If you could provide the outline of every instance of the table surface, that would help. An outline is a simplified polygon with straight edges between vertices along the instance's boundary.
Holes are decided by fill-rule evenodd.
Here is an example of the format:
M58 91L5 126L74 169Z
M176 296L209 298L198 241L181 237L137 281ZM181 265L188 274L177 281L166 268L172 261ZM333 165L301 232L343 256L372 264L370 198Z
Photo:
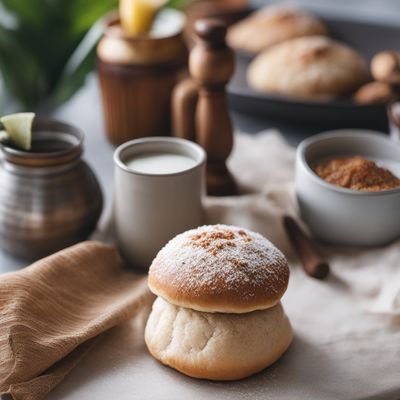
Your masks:
M106 208L110 206L112 192L113 172L113 163L112 159L113 147L106 141L101 111L99 92L96 75L90 75L85 86L68 102L55 112L55 117L64 120L80 127L85 133L85 158L94 170L100 181L105 197ZM293 0L290 4L299 4L327 11L331 10L337 14L350 15L357 11L357 17L377 21L387 21L391 23L400 21L400 0L362 0L339 0L322 2L318 0ZM252 133L274 126L281 130L289 142L295 145L304 138L314 132L311 128L294 126L284 122L272 122L264 119L251 117L234 112L232 116L236 127L240 131ZM24 261L0 252L0 274L19 269L27 264ZM362 10L360 5L362 2Z

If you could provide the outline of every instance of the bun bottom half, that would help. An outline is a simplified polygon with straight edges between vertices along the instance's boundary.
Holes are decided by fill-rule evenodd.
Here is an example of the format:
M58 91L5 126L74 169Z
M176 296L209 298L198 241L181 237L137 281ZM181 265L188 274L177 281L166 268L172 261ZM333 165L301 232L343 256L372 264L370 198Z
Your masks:
M269 309L240 314L209 313L201 312L173 305L158 297L155 301L145 329L145 341L151 355L161 362L191 377L213 380L235 380L245 378L262 370L277 361L288 348L293 338L293 332L289 321L280 303Z

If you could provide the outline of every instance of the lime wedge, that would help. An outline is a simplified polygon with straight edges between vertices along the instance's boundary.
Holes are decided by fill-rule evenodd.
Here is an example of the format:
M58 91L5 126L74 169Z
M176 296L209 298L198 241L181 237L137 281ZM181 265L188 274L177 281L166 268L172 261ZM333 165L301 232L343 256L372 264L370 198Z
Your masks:
M0 118L0 121L3 125L8 135L11 142L18 148L24 150L30 150L31 146L32 127L32 123L35 116L35 113L14 113Z
M10 141L10 137L6 130L0 130L0 143L6 143Z

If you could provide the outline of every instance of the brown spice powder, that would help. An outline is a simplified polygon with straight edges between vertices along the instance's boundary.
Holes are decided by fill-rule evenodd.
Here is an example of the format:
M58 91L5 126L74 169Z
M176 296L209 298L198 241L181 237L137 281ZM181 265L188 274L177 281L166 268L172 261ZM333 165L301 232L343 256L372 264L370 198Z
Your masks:
M400 186L400 180L388 170L377 166L376 163L361 156L356 156L352 157L345 157L333 159L322 163L316 166L315 171L318 176L330 183L346 188L355 190L376 192L395 188Z
M196 247L200 247L205 249L209 251L212 255L216 256L219 251L223 250L227 247L236 247L234 240L236 239L236 235L231 231L212 231L210 232L205 232L191 236L191 242L192 246ZM243 238L246 243L252 240L244 231L239 231L239 235Z

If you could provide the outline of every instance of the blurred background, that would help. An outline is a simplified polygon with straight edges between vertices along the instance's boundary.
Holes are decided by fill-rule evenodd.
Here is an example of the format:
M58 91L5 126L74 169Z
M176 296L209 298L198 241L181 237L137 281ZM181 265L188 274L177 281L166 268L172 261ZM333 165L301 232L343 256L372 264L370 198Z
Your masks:
M94 49L102 31L101 17L109 11L117 7L119 0L0 0L0 114L13 111L32 110L45 112L53 109L67 100L84 84L86 76L94 67ZM253 2L254 6L271 3L302 5L312 9L335 12L348 17L395 23L400 24L400 0L309 0L275 1L258 0ZM189 0L173 0L170 5L179 8L184 6Z
M28 109L33 110L48 109L60 104L72 96L82 85L88 72L94 68L95 46L102 33L101 19L108 11L118 8L118 0L0 0L0 85L1 94L0 112ZM171 7L180 7L185 1L174 0L169 2Z
M117 6L117 0L99 0L95 1L81 0L0 0L0 62L2 101L1 106L3 112L13 108L35 109L61 103L73 94L83 83L87 73L93 66L94 54L93 50L98 37L97 31L102 29L95 24L104 13Z

